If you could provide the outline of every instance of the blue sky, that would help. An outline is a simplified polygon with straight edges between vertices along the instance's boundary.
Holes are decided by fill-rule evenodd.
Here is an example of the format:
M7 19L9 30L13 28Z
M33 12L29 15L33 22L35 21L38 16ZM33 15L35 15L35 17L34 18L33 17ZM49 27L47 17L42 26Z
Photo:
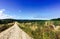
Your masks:
M59 18L60 18L60 1L58 0L0 0L0 19L10 18L19 19L44 19L42 20L46 19Z

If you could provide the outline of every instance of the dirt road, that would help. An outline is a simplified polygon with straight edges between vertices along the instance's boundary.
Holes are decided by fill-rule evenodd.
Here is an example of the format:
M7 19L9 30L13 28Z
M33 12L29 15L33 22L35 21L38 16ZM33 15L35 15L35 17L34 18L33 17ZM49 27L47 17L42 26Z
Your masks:
M32 38L21 29L18 27L17 22L15 22L15 24L13 26L6 30L0 33L0 39L34 39Z

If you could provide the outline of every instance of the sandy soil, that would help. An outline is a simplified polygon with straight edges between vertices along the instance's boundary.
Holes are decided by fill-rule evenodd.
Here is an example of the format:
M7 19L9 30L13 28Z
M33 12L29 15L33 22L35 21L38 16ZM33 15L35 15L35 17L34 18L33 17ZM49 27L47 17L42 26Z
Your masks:
M15 24L13 26L6 30L0 33L0 39L34 39L32 38L26 33L21 29L18 27L17 22L15 22Z

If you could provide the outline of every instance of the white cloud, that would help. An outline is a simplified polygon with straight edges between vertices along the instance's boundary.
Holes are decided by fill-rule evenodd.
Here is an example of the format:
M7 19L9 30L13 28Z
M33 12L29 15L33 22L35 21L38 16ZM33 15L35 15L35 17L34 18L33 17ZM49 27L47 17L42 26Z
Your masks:
M10 16L9 15L4 13L5 9L0 9L0 19L12 18L14 17Z

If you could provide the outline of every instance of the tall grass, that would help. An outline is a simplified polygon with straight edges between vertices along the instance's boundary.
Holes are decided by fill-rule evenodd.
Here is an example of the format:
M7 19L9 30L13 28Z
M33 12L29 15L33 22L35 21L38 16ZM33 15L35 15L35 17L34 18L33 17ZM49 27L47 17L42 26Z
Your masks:
M26 33L28 33L31 37L33 37L34 39L60 39L59 35L60 36L60 33L59 33L60 31L55 31L52 25L58 26L57 25L60 25L60 22L59 21L40 21L38 22L36 21L36 22L25 22L25 23L23 22L23 23L19 23L19 27L24 30ZM46 22L48 23L46 24ZM33 28L33 27L35 27ZM36 27L38 27L36 28ZM55 24L56 24L56 25ZM52 26L52 27L51 26ZM57 33L58 32L58 33Z

